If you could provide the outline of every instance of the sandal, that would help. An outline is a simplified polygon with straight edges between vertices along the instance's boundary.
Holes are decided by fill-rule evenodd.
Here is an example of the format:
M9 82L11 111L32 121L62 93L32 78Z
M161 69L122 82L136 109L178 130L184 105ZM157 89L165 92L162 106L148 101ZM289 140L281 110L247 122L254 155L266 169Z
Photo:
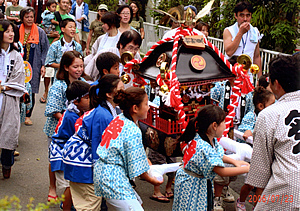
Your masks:
M48 202L50 202L52 200L57 201L58 197L59 196L56 196L48 195Z
M39 102L44 104L45 103L48 101L46 99L43 95L39 100Z
M33 122L29 119L27 121L26 119L24 123L26 126L30 126L33 125Z
M173 192L167 192L166 190L165 196L169 199L173 199L174 197L174 196Z
M169 203L170 201L166 196L162 195L163 196L157 196L153 195L149 198L151 199L158 202L165 203ZM168 200L163 200L166 199Z

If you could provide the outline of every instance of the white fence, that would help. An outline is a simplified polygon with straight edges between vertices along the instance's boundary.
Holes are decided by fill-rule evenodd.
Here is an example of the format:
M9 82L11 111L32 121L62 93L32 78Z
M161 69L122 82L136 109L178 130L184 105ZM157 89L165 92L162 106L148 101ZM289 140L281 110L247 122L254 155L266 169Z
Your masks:
M170 30L170 28L153 24L146 22L144 22L145 37L142 43L141 48L141 52L146 54L151 47L151 46L161 39L162 39L163 35L164 35L165 31ZM267 72L268 70L268 64L271 59L279 54L288 55L279 52L267 50L265 49L260 49L260 51L262 62L262 70ZM213 44L224 54L225 52L223 42L223 40L218 38L208 37L208 40ZM97 12L90 11L89 15L90 21L91 23L97 16Z
M141 52L145 52L145 53L150 49L153 44L162 38L165 32L165 31L170 30L170 28L149 23L144 22L145 35L145 39L143 41L141 48ZM268 70L268 64L271 59L272 58L278 55L278 54L287 55L279 52L267 50L261 48L260 51L262 62L262 70L267 72ZM223 40L221 39L216 38L212 37L208 37L208 40L213 44L224 54L225 54L224 46L223 44Z

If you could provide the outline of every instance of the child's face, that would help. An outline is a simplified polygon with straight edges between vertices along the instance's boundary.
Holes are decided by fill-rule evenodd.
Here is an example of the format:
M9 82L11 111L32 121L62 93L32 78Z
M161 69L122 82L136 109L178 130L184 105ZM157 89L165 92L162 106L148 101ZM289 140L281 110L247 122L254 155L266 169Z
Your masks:
M74 22L68 22L65 28L61 28L61 30L64 34L64 36L68 36L72 38L74 38L76 33L76 26Z
M0 5L2 5L4 1L2 0L0 0Z
M84 95L86 96L81 97L80 102L75 101L74 103L81 112L83 113L90 110L90 101L89 94Z
M217 138L221 138L225 129L226 129L225 120L219 124L216 128L216 133L215 137Z
M120 73L119 68L119 63L117 63L113 65L110 70L109 74L113 74L119 76Z
M65 70L69 72L69 80L71 81L78 80L81 76L84 70L83 61L83 60L79 58L75 58L72 64L68 67L65 66Z
M206 37L208 37L209 33L208 32L208 28L206 26L202 26L201 31L205 36Z
M138 120L147 118L147 113L149 109L148 101L148 97L145 93L145 95L144 99L140 105L136 107L136 112Z
M55 12L56 10L57 5L54 3L52 4L48 7L49 12L50 11L51 12Z
M272 94L269 99L265 104L261 103L258 103L258 109L261 111L267 107L273 104L274 102L275 104L275 96Z

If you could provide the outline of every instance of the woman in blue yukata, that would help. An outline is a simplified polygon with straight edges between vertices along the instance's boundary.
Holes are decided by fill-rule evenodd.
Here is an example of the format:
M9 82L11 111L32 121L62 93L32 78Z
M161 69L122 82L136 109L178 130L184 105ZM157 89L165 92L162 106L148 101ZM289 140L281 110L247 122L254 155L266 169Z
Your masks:
M147 172L149 170L149 166L144 148L142 142L142 135L141 131L137 125L139 120L147 118L147 112L149 108L148 103L148 97L146 93L143 89L135 87L130 87L125 90L119 90L115 96L114 101L118 103L123 112L110 123L103 133L102 140L97 149L97 153L99 158L94 167L94 183L96 195L106 199L109 210L126 211L132 210L137 211L142 211L143 209L137 198L139 198L130 183L133 178L139 176L154 185L160 185L163 183L149 176Z
M76 121L75 126L75 133L67 142L64 147L63 155L64 169L64 175L67 180L70 180L70 188L71 190L73 203L76 210L100 210L101 204L101 197L97 197L94 192L93 169L94 164L98 158L96 150L101 140L102 134L105 129L117 114L121 113L121 111L116 105L113 100L117 90L124 89L124 85L118 76L111 74L107 74L102 77L96 86L92 86L89 93L90 97L90 104L91 110L87 112Z
M217 174L223 177L226 176L234 176L249 172L250 165L243 161L236 161L226 156L222 147L216 139L221 137L225 128L225 112L220 107L212 105L207 105L202 108L196 117L190 120L186 129L182 136L178 140L187 143L184 147L183 167L177 171L175 182L175 187L173 209L174 211L178 210L213 210L213 194L212 181ZM223 162L235 165L237 167L225 167Z

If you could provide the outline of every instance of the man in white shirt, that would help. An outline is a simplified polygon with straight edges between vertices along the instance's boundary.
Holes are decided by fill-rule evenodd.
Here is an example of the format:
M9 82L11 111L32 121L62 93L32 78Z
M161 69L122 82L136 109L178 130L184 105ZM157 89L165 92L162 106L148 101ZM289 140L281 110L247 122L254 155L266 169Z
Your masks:
M261 60L259 48L259 42L261 37L257 28L252 26L250 23L252 17L253 9L252 5L246 1L242 1L237 4L234 9L235 17L237 21L235 24L229 27L225 28L223 35L224 46L227 60L233 56L238 56L242 54L246 54L250 56L252 60L253 64L258 65L259 69L258 77L260 77L262 72L261 69ZM253 82L253 77L249 70L248 72L251 82Z

